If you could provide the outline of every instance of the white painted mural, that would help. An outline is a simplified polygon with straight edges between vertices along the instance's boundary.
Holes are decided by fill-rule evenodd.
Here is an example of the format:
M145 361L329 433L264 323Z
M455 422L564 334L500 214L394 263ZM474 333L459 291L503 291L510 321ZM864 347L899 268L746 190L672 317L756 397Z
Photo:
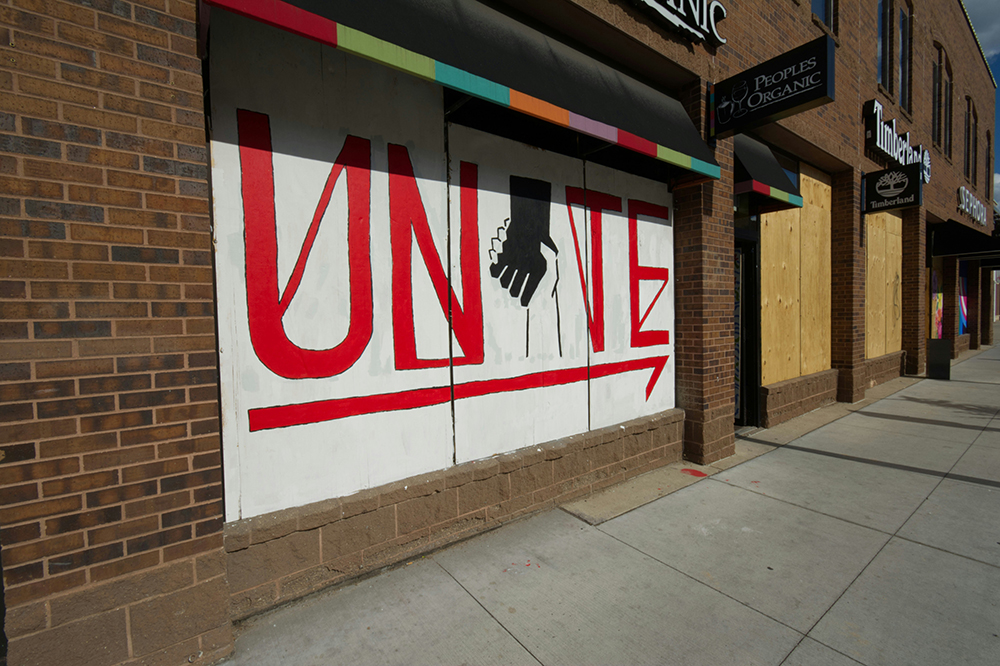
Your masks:
M227 521L339 496L429 471L652 414L674 406L672 200L664 185L444 122L441 87L222 11L213 15L211 43L212 163Z

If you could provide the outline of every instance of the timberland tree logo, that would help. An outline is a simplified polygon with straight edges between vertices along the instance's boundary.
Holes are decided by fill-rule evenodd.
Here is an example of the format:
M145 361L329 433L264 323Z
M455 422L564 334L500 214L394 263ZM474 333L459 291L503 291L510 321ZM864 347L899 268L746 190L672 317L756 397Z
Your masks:
M909 181L904 173L897 171L891 171L880 178L876 184L876 191L882 196L888 198L897 196L906 189Z

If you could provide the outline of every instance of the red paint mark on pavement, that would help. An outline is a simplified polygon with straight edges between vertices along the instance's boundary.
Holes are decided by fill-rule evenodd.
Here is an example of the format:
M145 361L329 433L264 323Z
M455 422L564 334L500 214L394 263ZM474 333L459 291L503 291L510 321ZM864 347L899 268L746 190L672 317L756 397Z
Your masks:
M694 477L707 477L707 474L698 470L687 468L679 470L683 473L690 475Z

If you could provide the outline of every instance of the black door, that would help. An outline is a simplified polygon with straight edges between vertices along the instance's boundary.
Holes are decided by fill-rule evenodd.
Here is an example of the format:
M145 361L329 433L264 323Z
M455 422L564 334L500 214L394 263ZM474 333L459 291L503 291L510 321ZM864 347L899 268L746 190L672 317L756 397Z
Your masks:
M760 358L759 244L756 239L742 238L737 235L735 246L734 269L735 278L734 297L735 394L734 399L734 422L740 426L759 426Z

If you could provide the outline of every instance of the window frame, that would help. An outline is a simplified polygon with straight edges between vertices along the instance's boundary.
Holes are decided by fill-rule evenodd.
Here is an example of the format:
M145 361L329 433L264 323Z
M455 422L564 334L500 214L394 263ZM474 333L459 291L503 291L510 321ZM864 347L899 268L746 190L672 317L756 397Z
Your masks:
M811 10L814 18L830 29L835 31L835 22L834 18L835 12L835 4L836 0L811 0ZM817 11L817 5L822 11L822 13Z
M949 58L945 52L944 57L943 82L943 130L942 134L944 154L950 159L952 158L953 136L953 100L954 90L953 77Z
M899 10L896 14L899 21L898 39L899 55L897 68L899 77L899 105L907 113L912 113L912 49L913 37L912 33L913 19L913 6L906 0L899 0Z
M876 23L877 31L877 38L876 42L877 54L876 62L877 68L877 82L888 95L892 96L894 91L893 81L896 69L893 65L894 46L893 42L896 31L894 29L895 15L893 10L894 4L893 0L878 0L876 7L877 19Z

